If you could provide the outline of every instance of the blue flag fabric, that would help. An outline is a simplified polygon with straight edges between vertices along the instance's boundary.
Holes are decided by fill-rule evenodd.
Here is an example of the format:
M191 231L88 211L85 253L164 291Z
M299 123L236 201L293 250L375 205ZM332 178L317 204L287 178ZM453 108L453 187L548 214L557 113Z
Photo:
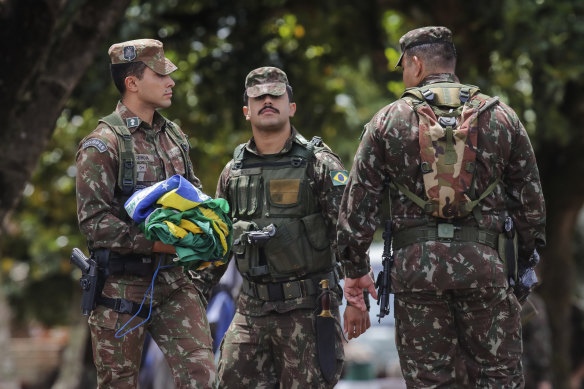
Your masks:
M168 200L167 206L171 206L182 211L188 209L193 208L202 203L212 198L205 194L180 175L174 175L168 179L157 183L147 188L137 191L126 201L125 206L126 211L132 219L138 223L142 222L157 208L156 204L162 197Z

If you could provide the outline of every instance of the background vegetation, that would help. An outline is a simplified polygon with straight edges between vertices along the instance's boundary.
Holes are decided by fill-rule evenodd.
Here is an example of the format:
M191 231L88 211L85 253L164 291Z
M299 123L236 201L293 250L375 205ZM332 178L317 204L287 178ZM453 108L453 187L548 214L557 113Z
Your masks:
M495 0L488 2L445 1L331 0L310 1L267 0L119 0L0 0L1 71L0 88L0 144L5 145L0 160L0 223L0 285L12 311L12 335L26 335L31 323L53 326L71 324L73 301L78 297L77 274L68 262L72 247L85 247L77 228L75 198L75 154L79 141L94 128L98 119L112 111L119 97L109 78L107 48L114 42L145 37L163 40L166 54L178 67L173 105L163 113L181 125L194 146L191 156L206 193L214 194L217 177L236 145L248 139L250 132L241 112L244 77L250 70L267 64L284 68L294 89L298 109L293 124L306 136L321 135L350 168L363 126L378 109L399 97L403 88L401 74L393 69L399 54L398 38L410 29L425 25L445 25L452 29L459 56L457 73L463 82L477 85L487 94L498 95L518 112L536 149L548 210L548 246L542 253L542 293L549 307L553 337L555 387L566 387L570 367L570 306L580 294L576 272L584 266L581 238L575 239L579 211L584 200L583 166L584 77L584 3L578 0Z

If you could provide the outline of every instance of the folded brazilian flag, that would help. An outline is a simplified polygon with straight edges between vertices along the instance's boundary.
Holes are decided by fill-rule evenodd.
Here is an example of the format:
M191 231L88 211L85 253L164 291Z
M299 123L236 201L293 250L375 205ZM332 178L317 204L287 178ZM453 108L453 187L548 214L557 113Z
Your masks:
M125 202L125 209L132 219L137 222L147 238L154 241L159 240L175 247L180 263L191 268L201 269L213 263L217 265L227 262L232 242L232 222L229 216L229 206L225 199L213 199L201 191L180 175L175 175L168 179L136 192Z
M125 206L126 211L132 219L138 223L143 222L148 216L153 211L158 207L157 203L168 207L172 207L181 211L193 208L206 201L212 198L205 194L180 175L174 175L168 179L154 184L144 189L137 191L126 201ZM160 201L164 201L163 205Z

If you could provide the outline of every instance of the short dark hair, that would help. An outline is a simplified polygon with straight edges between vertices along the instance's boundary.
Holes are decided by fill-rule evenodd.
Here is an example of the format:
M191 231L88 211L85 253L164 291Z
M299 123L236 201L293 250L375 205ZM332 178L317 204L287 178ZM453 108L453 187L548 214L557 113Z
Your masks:
M294 102L293 90L292 87L288 84L286 84L286 89L290 104ZM243 101L247 106L249 97L247 95L247 90L244 90L243 97Z
M449 42L437 42L435 43L423 44L407 49L404 54L410 58L416 56L421 59L428 68L430 70L450 69L454 70L456 65L456 51L454 45Z
M126 77L130 76L134 76L138 78L138 79L142 79L146 66L144 62L138 61L140 62L135 62L115 64L110 64L110 69L113 81L116 87L122 95L126 92L125 81Z

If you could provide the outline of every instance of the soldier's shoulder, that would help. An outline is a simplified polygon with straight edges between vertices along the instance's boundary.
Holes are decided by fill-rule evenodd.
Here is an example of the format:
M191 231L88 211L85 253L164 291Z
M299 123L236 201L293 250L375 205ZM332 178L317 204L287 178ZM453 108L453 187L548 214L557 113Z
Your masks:
M401 98L386 105L376 112L370 121L369 124L376 128L380 128L384 127L387 122L390 118L394 119L396 118L403 117L405 118L411 116L414 111L411 105L407 99Z
M100 122L96 128L84 138L80 141L79 146L79 151L94 147L100 152L104 152L108 149L117 149L117 136L115 133L106 123Z

